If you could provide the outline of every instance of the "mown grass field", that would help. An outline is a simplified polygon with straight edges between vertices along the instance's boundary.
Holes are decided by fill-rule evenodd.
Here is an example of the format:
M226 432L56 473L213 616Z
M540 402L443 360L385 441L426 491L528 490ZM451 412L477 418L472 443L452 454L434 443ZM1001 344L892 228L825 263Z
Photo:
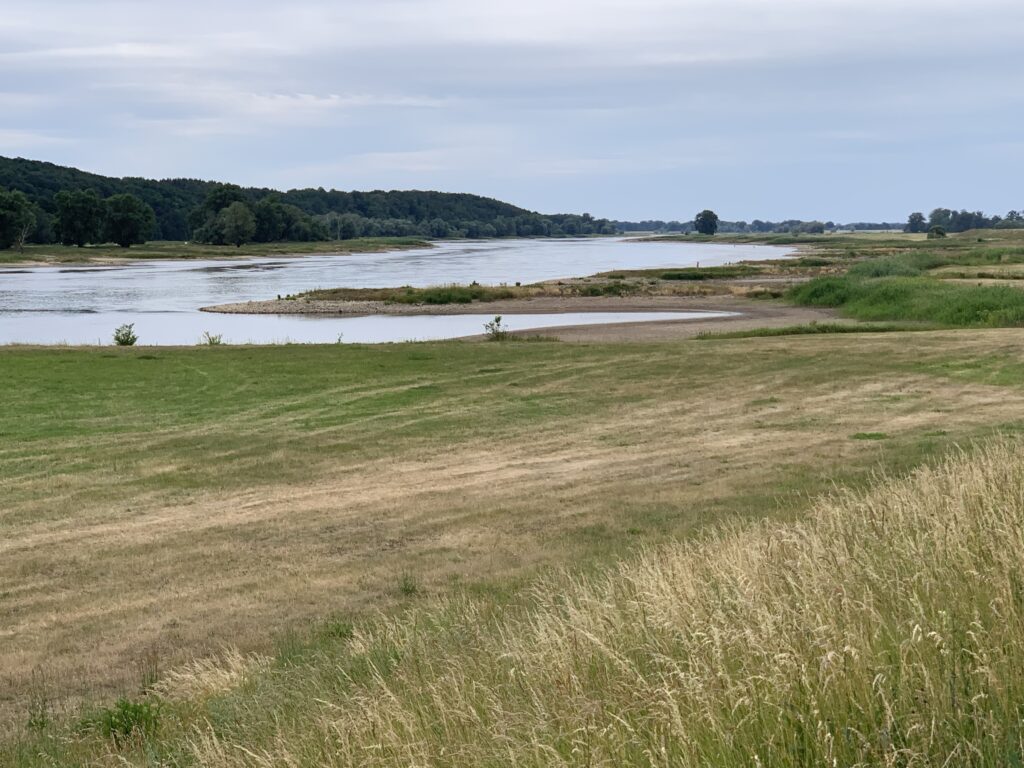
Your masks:
M495 609L525 600L523 587L547 567L573 564L589 574L640 548L705 531L712 524L802 520L815 496L838 482L865 487L880 466L900 472L935 458L954 444L1020 428L1024 404L1024 341L1013 331L847 334L630 345L448 343L360 347L0 349L0 531L0 709L8 736L0 756L15 764L87 763L101 753L145 764L145 751L183 749L173 730L122 744L93 730L65 730L91 706L107 706L120 695L134 699L189 659L221 655L226 647L287 655L312 643L346 643L348 621L453 595L480 598Z
M154 688L164 703L159 715L124 701L115 712L131 714L132 732L116 719L107 738L121 745L106 758L225 768L257 766L788 766L1013 766L1024 758L1021 681L1024 664L1024 610L1020 599L1024 469L1022 442L1000 440L897 480L881 480L867 492L836 491L795 522L723 527L700 539L648 549L603 575L551 575L515 604L475 596L431 602L396 619L365 626L335 626L314 641L267 657L230 655L171 674Z
M166 259L207 259L328 253L371 252L396 249L429 247L429 241L412 237L393 237L389 238L362 238L340 241L250 243L240 246L219 246L193 242L154 241L124 249L112 244L86 246L81 248L56 244L26 246L23 252L16 249L0 250L0 264L37 263L69 263Z

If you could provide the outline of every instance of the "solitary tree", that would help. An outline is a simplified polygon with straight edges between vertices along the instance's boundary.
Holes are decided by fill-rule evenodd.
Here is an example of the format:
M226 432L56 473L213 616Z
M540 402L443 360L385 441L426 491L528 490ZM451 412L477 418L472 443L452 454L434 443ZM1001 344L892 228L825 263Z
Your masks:
M922 212L914 212L908 218L908 222L904 230L909 233L919 233L926 232L928 228L927 220Z
M57 193L54 198L57 209L57 226L62 244L81 247L88 243L98 242L102 233L106 206L94 190L83 190L69 191L65 190Z
M249 207L244 202L233 202L217 216L217 224L224 242L234 244L238 247L252 239L256 229L256 220Z
M26 196L18 190L7 191L0 189L0 249L6 249L16 244L22 251L25 241L34 228L36 220L31 204Z
M713 211L706 209L696 215L694 223L696 231L704 235L713 235L717 232L719 224L719 218Z
M144 243L152 232L156 222L154 210L147 204L133 194L119 194L106 199L105 239L116 243L123 248L127 248L134 244Z

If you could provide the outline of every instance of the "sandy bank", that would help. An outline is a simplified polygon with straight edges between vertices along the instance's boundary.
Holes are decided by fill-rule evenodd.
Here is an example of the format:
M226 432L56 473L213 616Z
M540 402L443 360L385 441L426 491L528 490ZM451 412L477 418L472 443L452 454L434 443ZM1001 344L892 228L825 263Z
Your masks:
M835 313L828 310L788 306L769 301L748 299L734 296L705 296L562 297L544 296L525 299L515 299L467 304L429 305L388 304L383 302L341 302L292 300L252 302L206 307L203 311L248 314L296 314L326 316L406 315L441 315L480 314L484 315L555 314L573 312L731 312L733 316L702 319L686 319L649 322L556 327L516 332L520 335L542 334L568 341L659 341L696 336L703 332L734 331L788 326L813 322L834 321Z

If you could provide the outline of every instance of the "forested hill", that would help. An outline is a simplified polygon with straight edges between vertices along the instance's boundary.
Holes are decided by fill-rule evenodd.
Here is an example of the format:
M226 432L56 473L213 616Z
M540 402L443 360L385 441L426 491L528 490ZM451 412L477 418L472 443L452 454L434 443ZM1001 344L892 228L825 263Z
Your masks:
M93 190L104 198L123 193L133 194L152 207L157 220L151 239L185 240L203 236L203 226L209 223L211 199L239 199L251 208L259 220L261 205L269 217L293 223L294 236L286 232L277 239L318 239L384 235L417 235L440 237L562 236L566 235L611 234L616 230L607 220L572 214L543 215L500 201L475 195L424 191L396 191L346 192L321 188L280 191L262 188L243 188L195 179L152 180L139 178L111 178L42 161L0 157L0 189L22 191L34 206L37 226L32 240L47 240L56 210L55 195L60 191Z

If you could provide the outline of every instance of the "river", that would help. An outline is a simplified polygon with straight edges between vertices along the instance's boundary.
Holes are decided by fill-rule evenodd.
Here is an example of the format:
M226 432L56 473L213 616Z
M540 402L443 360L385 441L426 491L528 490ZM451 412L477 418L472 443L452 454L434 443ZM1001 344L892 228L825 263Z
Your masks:
M209 260L174 260L142 261L109 266L91 265L0 268L0 344L21 343L58 344L108 344L114 327L133 322L141 344L195 344L204 332L223 335L225 343L342 342L379 342L449 338L478 333L490 315L426 316L379 316L355 318L259 315L224 315L199 312L202 306L272 298L318 288L415 286L420 287L451 283L512 284L586 275L618 269L712 266L739 261L778 258L789 251L775 247L708 243L641 242L627 238L555 240L505 240L442 242L431 248L382 253L328 254ZM506 325L513 330L584 324L686 318L682 313L574 313L551 315L519 315L506 317Z

